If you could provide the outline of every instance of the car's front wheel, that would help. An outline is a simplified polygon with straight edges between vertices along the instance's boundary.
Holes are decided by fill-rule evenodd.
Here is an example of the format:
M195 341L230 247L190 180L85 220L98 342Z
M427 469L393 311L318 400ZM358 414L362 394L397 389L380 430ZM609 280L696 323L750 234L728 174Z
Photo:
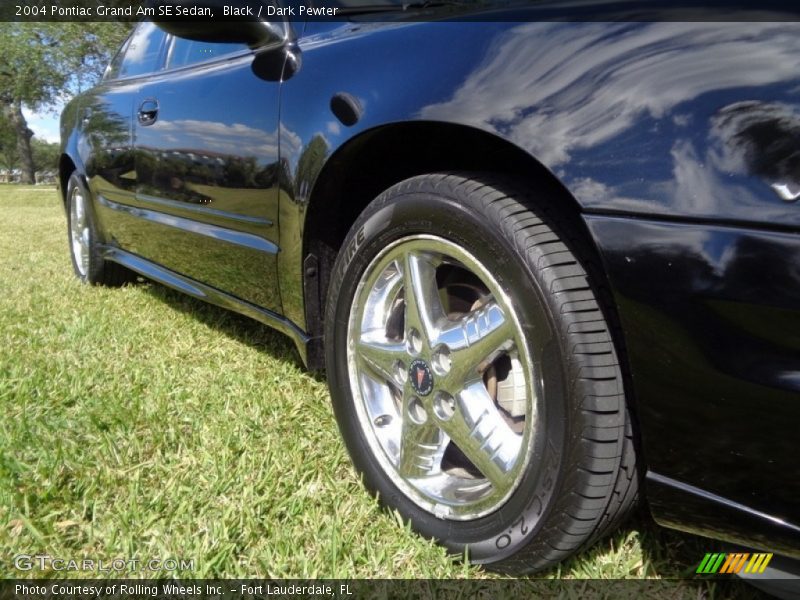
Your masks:
M370 490L409 520L417 531L474 560L512 573L548 568L602 534L632 504L637 484L632 434L619 365L608 325L580 260L563 230L536 208L538 203L510 182L492 177L438 174L412 178L389 189L370 204L351 229L333 270L326 314L326 363L336 417L353 461Z

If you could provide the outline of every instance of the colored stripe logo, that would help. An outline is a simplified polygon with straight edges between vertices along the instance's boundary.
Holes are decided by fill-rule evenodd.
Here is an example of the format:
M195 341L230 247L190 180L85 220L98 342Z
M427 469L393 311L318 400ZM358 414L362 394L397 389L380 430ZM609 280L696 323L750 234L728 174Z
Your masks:
M707 553L699 565L696 570L696 574L737 574L741 572L745 573L760 574L764 572L773 556L773 553Z

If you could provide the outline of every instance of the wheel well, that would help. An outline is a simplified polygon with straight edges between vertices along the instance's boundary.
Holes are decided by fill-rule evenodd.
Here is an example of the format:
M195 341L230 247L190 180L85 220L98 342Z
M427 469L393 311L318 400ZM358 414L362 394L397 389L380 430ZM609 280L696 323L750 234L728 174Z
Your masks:
M72 173L76 168L74 163L70 157L66 154L62 154L59 160L59 173L60 191L62 199L62 202L66 202L66 195L69 178Z
M559 212L576 220L585 232L585 227L579 217L580 208L577 202L552 173L526 152L510 143L483 131L460 125L429 122L417 122L384 126L365 132L342 147L329 159L316 181L311 196L304 231L304 259L311 257L315 264L316 282L305 281L306 303L306 326L312 337L322 336L322 320L330 275L338 252L351 226L370 201L393 185L407 178L427 173L450 171L502 172L534 186L548 198L557 199Z

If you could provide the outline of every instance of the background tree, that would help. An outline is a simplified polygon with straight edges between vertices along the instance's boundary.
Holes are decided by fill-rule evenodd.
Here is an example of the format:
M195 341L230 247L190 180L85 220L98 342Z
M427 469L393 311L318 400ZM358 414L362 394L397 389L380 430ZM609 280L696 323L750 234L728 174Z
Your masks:
M36 166L31 145L32 132L28 126L22 111L23 106L33 110L49 109L59 101L65 101L72 95L97 80L108 61L110 54L116 50L130 29L131 23L117 23L66 22L58 23L11 23L5 23L0 32L0 113L14 136L19 167L22 171L21 182L34 183Z
M36 172L43 171L52 171L57 169L60 152L59 144L38 139L34 137L31 141L32 156Z
M0 169L5 170L11 170L17 167L17 146L16 137L11 125L1 112L0 114Z

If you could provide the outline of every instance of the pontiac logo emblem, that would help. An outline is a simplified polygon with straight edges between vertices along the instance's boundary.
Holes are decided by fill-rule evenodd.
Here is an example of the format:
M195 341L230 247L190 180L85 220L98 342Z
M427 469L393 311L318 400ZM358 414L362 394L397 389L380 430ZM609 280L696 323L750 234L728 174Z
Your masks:
M409 371L409 377L412 387L416 394L423 396L430 394L433 388L433 378L431 370L427 363L420 359L416 359L410 364Z

